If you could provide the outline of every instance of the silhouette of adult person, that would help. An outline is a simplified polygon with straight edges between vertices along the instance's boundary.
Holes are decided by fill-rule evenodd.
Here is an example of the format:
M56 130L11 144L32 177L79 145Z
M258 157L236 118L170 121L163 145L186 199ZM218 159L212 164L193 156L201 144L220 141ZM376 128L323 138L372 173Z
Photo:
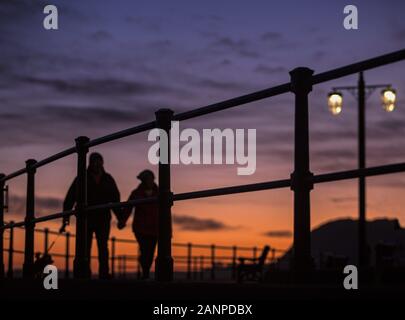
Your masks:
M89 206L103 204L111 202L120 202L120 194L114 179L110 174L105 171L103 158L101 154L95 152L89 155L89 165L87 171L87 203ZM95 234L98 248L99 272L99 279L110 279L109 268L109 257L108 242L110 231L111 214L110 209L96 209L88 212L87 219L87 238L88 250L87 254L90 262L93 234ZM76 201L76 178L71 185L65 198L63 205L64 211L72 209ZM118 208L113 210L119 221L122 210ZM64 219L62 229L69 223L69 218Z
M132 227L135 237L139 245L140 253L139 261L142 269L142 279L148 279L150 274L150 270L153 260L158 238L158 206L155 202L150 204L143 204L135 205L134 215ZM152 171L148 170L144 170L136 177L141 181L137 188L131 192L128 201L133 200L157 196L158 192L158 187L155 181L155 177ZM133 210L133 206L125 209L122 215L122 219L119 221L118 228L122 230L125 226L127 221Z

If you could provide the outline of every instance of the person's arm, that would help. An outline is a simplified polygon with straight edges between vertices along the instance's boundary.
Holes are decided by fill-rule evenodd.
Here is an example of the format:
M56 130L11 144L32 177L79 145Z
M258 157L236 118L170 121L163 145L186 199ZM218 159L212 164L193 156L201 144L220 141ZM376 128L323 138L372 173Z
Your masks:
M130 216L132 212L134 207L132 206L128 207L123 208L123 213L122 220L123 224L125 224ZM137 197L138 199L137 194L135 189L134 191L132 191L127 201L135 200Z
M76 201L76 181L77 179L75 178L70 187L66 195L63 205L63 211L68 211L72 209ZM69 225L70 219L70 217L64 217L62 227L60 231L63 232L66 225Z
M110 177L111 197L110 202L114 203L119 202L120 202L120 193L117 186L115 181L113 177L111 175ZM114 208L112 209L117 219L117 220L121 220L123 215L122 208Z

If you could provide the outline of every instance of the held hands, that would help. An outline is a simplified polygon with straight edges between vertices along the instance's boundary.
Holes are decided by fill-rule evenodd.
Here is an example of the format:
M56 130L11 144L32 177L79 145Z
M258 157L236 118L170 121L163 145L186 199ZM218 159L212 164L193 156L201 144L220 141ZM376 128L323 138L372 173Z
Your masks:
M126 222L124 220L120 219L119 219L117 223L117 228L120 230L124 229L126 225Z
M62 224L60 230L59 228L59 233L61 234L66 232L66 226L69 225L69 221L65 220L64 220Z
M118 212L116 216L117 216L117 220L118 220L117 224L117 228L120 230L124 229L126 225L126 223L131 211L126 210L128 209L122 208L121 208L119 212Z

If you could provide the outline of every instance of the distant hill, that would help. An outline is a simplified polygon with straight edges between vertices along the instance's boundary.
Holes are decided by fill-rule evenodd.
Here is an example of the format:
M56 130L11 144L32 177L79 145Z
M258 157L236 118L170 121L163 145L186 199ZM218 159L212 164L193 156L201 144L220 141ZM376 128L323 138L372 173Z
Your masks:
M318 227L311 232L312 255L318 267L321 253L330 253L336 255L342 255L349 258L349 263L357 264L358 260L357 253L358 244L357 240L358 230L358 220L350 219L342 219L328 222ZM405 229L401 227L397 219L385 219L378 219L367 222L367 234L368 242L371 252L371 264L375 265L375 246L379 243L394 244L398 246L399 250L398 254L405 262ZM287 257L291 254L291 250L281 259L282 264L287 263Z

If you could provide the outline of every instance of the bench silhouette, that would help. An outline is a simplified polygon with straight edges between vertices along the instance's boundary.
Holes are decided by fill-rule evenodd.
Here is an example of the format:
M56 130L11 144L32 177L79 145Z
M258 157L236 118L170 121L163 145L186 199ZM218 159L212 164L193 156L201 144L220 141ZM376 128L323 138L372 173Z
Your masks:
M265 246L259 258L242 258L244 257L238 258L240 263L237 268L237 281L242 282L243 280L258 281L262 281L263 272L263 268L269 252L271 247ZM247 265L246 261L251 261Z

